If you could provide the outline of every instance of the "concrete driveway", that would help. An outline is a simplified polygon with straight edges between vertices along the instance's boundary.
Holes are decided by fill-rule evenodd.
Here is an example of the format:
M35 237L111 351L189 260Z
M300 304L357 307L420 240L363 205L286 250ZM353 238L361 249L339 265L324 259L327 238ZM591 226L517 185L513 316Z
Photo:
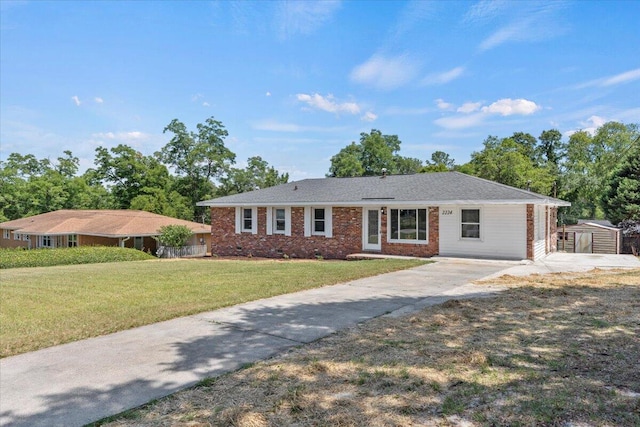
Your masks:
M434 263L412 269L257 301L211 312L176 319L104 336L49 348L0 360L0 424L16 426L79 426L140 405L193 385L201 380L235 370L246 364L267 358L292 347L311 342L334 332L383 315L399 316L449 299L487 296L501 289L469 285L471 281L512 270L521 275L543 269L557 268L551 258L547 264L451 259L441 259ZM564 268L577 265L575 259L569 259ZM635 259L637 266L630 261L628 267L640 267L640 261Z

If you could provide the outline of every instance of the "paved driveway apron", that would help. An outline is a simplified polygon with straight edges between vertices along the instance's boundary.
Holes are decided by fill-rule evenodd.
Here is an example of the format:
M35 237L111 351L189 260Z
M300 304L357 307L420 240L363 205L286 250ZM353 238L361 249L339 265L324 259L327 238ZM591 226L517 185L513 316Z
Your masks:
M453 298L466 298L489 295L493 289L468 285L470 281L490 275L514 265L509 263L485 261L444 260L416 268L316 289L261 300L223 309L168 321L7 358L0 360L0 424L16 426L79 426L134 407L192 385L203 379L238 369L245 364L268 358L290 347L311 342L340 330L382 315L398 316Z

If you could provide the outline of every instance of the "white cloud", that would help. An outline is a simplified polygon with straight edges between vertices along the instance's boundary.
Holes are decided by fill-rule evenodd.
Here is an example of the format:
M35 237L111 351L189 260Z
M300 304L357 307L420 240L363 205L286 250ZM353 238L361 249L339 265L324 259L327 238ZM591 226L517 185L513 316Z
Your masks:
M482 22L494 18L502 13L509 5L509 1L491 0L482 0L472 5L464 16L463 22L467 23Z
M517 99L513 100L509 98L501 99L487 106L481 108L482 112L493 114L498 114L503 116L518 115L530 115L542 108L534 102L524 99Z
M149 135L142 132L136 131L131 131L129 132L117 132L95 133L90 136L93 138L98 139L102 139L124 141L134 141L148 139Z
M283 1L278 4L278 8L276 14L276 20L280 38L287 39L298 34L308 35L314 32L325 23L331 20L336 11L341 7L341 1L318 1L314 2L300 1Z
M461 76L464 72L464 67L456 67L450 70L440 73L432 74L427 76L422 80L422 84L427 85L431 85L444 84L454 80Z
M394 89L407 83L415 77L418 71L418 63L406 55L401 55L394 57L387 57L377 54L369 58L366 62L355 67L352 71L350 75L351 80L358 83L370 85L380 89L387 90Z
M457 109L456 112L461 114L439 118L433 122L437 125L447 129L460 129L472 127L480 125L489 117L493 115L507 116L516 115L531 115L542 108L534 102L524 99L516 99L504 98L490 104L482 107L480 103L467 102Z
M585 83L579 84L574 88L579 89L590 87L605 87L628 83L640 79L640 68L630 70L619 74L607 77L596 79Z
M480 102L467 102L462 105L456 110L458 112L465 113L465 114L473 112L478 111L482 105L482 103Z
M566 31L566 26L562 22L563 16L562 11L566 6L566 2L558 1L545 3L535 2L481 2L470 9L465 18L466 22L483 24L496 19L502 20L503 24L481 42L479 46L479 51L485 51L510 42L535 42L547 40L562 34Z
M626 83L636 80L640 79L640 68L637 68L605 79L602 84L602 86L608 86Z
M74 95L74 96L71 97L71 98L76 105L76 106L80 106L82 102L80 101L79 97Z
M452 108L453 106L453 104L445 102L443 99L437 99L435 100L437 107L441 110L448 110Z
M205 107L209 107L211 105L206 101L201 104Z
M564 133L565 136L570 136L579 131L584 131L588 133L593 136L597 133L597 129L609 121L601 116L593 115L587 119L578 123L582 126L578 129L570 130Z
M368 122L372 122L376 120L378 117L377 115L372 112L368 111L361 117L361 120Z
M268 90L265 95L265 96L270 97L271 95L271 94Z
M94 99L95 103L99 104L103 104L104 102L103 98L99 97L95 97Z
M333 113L339 113L343 112L351 114L356 114L360 113L360 108L357 103L349 102L340 103L336 102L334 96L330 94L325 97L316 93L314 94L297 94L296 97L298 101L303 102L313 108Z

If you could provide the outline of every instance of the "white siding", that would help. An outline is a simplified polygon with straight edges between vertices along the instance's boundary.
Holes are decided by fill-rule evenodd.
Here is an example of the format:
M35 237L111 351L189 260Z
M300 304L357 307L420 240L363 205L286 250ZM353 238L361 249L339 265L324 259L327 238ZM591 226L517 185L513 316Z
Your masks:
M441 256L458 256L505 259L526 259L526 205L494 205L464 206L465 210L479 208L481 217L480 239L461 239L461 218L460 213L461 207L457 205L439 206L439 252Z

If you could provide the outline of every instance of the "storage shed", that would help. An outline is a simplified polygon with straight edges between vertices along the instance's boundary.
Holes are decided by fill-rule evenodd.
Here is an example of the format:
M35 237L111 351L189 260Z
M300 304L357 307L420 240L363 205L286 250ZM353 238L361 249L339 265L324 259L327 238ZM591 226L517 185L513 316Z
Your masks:
M558 227L558 251L578 253L621 254L621 229L615 227L604 223L580 220L578 224L562 226Z

